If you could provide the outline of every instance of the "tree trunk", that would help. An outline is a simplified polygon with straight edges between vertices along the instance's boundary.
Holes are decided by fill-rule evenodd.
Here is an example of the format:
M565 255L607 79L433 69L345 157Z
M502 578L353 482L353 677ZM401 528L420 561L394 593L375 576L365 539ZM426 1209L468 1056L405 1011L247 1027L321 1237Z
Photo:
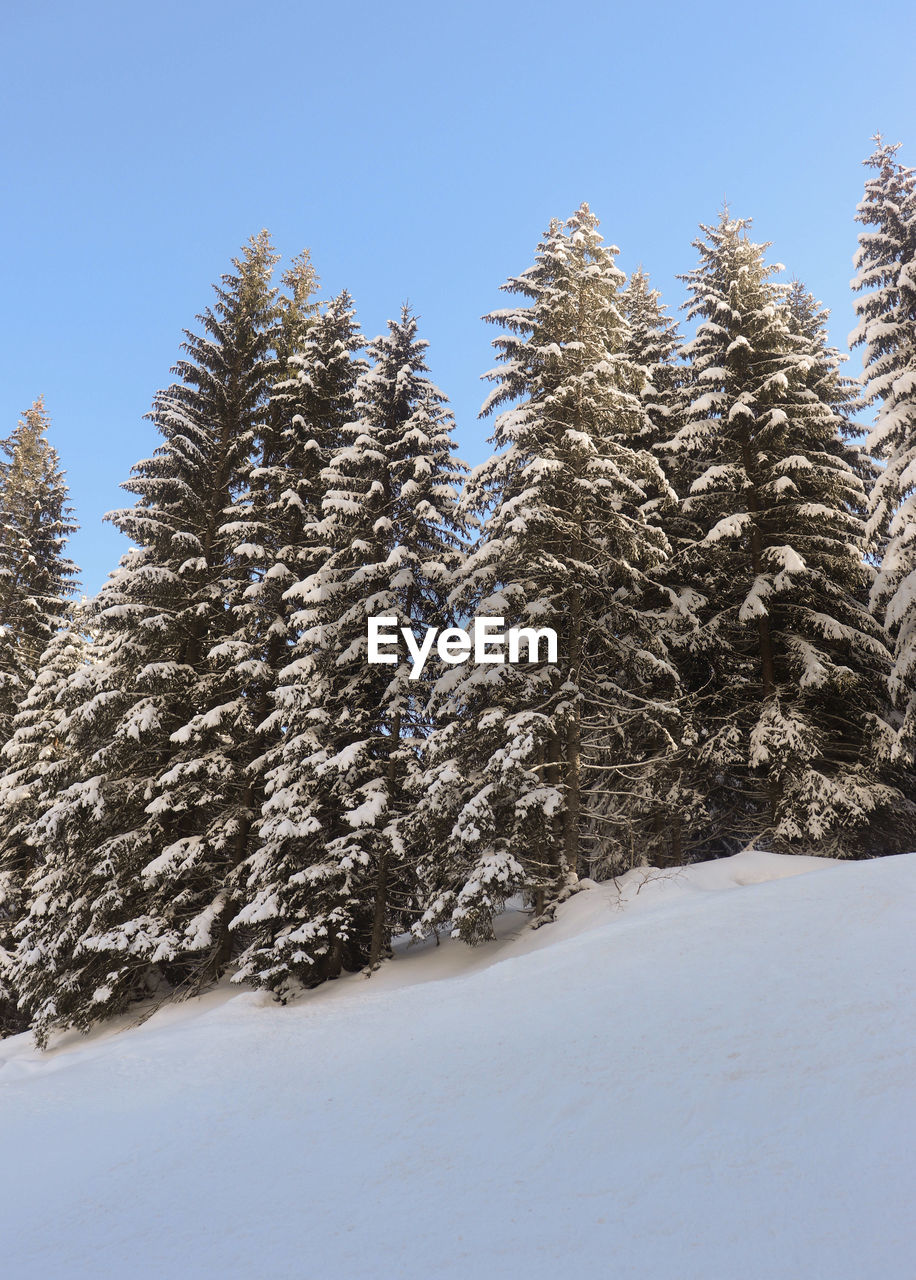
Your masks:
M758 627L762 699L765 704L776 693L775 661L769 613L758 616ZM763 548L758 519L761 509L755 486L752 481L747 497L749 510L754 519L751 531L750 544L752 570L756 578L761 573ZM777 815L780 790L778 783L768 773L767 788L771 822L775 824ZM750 444L745 436L741 445L745 472L751 481Z
M564 851L567 873L575 881L579 876L579 836L581 797L581 709L577 699L567 726L565 771L566 793L566 807L564 815ZM570 681L578 688L581 642L581 600L578 590L574 590L570 602Z
M548 880L554 881L561 870L559 850L562 846L562 831L560 827L560 821L556 815L549 819L549 827L545 835L545 865L544 869L545 887ZM545 776L549 786L559 789L561 785L561 769L562 743L559 731L553 729L547 743Z
M741 442L742 457L745 473L751 483L748 493L748 509L754 519L750 539L751 565L755 577L760 576L762 565L762 543L758 519L761 509L755 485L752 478L750 443L745 434ZM758 616L758 630L759 640L763 697L765 701L775 693L775 667L769 615L765 614Z
M372 934L370 948L369 967L370 971L377 968L387 947L387 935L386 924L388 911L389 850L386 842L381 849L378 863ZM391 727L391 743L387 774L389 804L393 801L397 780L397 761L396 754L400 738L402 717L399 711L393 717Z

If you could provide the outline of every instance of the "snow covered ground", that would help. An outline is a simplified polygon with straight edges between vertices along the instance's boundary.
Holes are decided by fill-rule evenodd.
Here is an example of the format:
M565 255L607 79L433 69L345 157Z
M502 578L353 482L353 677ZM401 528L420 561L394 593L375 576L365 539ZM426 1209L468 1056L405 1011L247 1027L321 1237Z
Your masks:
M223 989L190 1004L163 1009L142 1026L61 1038L41 1056L26 1035L0 1043L0 1268L5 1280L144 1277L234 1280L488 1277L683 1280L914 1280L916 855L846 865L749 853L676 872L640 872L577 895L549 928L527 931L519 914L506 917L501 941L471 952L456 942L409 948L369 981L357 975L314 991L294 1007L278 1009L258 995Z

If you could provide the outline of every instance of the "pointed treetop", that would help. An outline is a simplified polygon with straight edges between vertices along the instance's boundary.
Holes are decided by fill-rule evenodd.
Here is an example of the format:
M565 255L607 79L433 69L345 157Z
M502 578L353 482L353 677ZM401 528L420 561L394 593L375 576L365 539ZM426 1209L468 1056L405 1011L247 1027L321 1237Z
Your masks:
M242 304L252 301L257 305L263 290L263 281L271 272L281 255L274 249L269 232L263 228L259 233L251 236L242 250L241 256L232 260L238 274Z
M292 260L290 267L282 273L281 282L288 291L290 304L303 305L318 289L320 281L311 259L310 251L306 248Z
M301 319L315 311L317 304L311 301L314 294L318 292L320 281L314 266L308 249L304 249L291 263L281 276L281 283L286 291L280 302L281 307L290 319Z
M2 447L11 459L18 453L18 467L28 470L30 457L36 466L43 455L38 452L42 440L50 424L50 416L45 408L43 395L39 395L29 409L23 411L16 428L8 438L2 442Z
M786 304L793 327L798 333L813 339L827 322L830 312L815 296L797 276L789 282L785 296Z
M0 441L0 447L12 461L3 466L8 473L17 472L24 477L29 476L34 480L40 477L62 479L59 469L59 459L56 451L44 437L50 425L50 417L45 407L43 395L39 395L30 408L24 411L15 429L7 439Z
M39 394L29 409L24 411L22 425L26 425L38 434L42 433L48 428L50 419L45 407L43 394Z
M866 180L866 204L874 202L887 194L885 187L897 191L912 191L914 176L914 170L900 163L897 159L897 153L900 149L901 143L886 143L879 131L871 139L875 144L875 148L869 157L862 162L864 166L879 170L878 177ZM860 205L857 220L862 222L862 206Z
M564 226L570 230L570 237L573 241L579 233L585 232L590 234L599 244L603 239L597 231L599 220L591 211L588 202L582 202L576 211L567 220Z
M892 162L901 145L899 142L892 144L885 142L883 134L879 130L870 138L875 144L874 152L867 159L862 162L864 166L881 167L884 163Z
M631 300L656 299L660 298L660 291L652 288L649 274L640 262L631 273L627 282L626 291Z

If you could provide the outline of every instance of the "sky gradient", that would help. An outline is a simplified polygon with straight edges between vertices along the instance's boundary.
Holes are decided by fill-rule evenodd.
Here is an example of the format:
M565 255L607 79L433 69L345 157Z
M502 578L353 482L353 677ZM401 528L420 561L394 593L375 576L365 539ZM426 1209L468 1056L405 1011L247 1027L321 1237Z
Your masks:
M500 304L499 284L530 264L542 229L588 200L625 271L642 262L672 309L684 299L677 274L694 266L697 223L714 221L724 197L735 215L754 217L754 233L832 309L832 340L844 350L853 319L850 279L866 157L876 130L903 144L901 159L916 166L916 80L907 72L916 37L916 11L910 2L723 4L583 4L399 3L240 3L230 0L18 5L0 4L0 93L5 124L0 145L6 195L0 215L4 252L0 347L0 435L11 433L22 410L43 392L81 529L70 544L88 592L97 590L127 544L101 515L131 500L117 486L158 441L144 415L178 354L183 330L211 300L211 287L249 236L266 225L287 259L309 246L326 297L349 287L365 334L374 336L407 298L420 315L433 377L453 402L461 454L472 464L486 457L489 426L477 420L493 334L479 316Z

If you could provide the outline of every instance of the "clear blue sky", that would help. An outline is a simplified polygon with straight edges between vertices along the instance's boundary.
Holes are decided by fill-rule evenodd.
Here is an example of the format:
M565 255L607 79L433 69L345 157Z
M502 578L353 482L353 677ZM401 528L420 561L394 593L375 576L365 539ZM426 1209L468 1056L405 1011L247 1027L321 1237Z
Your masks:
M95 591L126 545L101 515L128 500L117 486L157 442L143 416L178 353L181 331L210 300L210 286L250 234L266 225L287 257L309 246L327 296L347 285L371 337L408 297L420 314L434 378L454 403L462 454L473 463L485 457L488 426L477 421L492 334L478 317L500 301L498 285L528 264L546 223L588 199L625 270L642 261L672 306L683 299L675 274L694 265L697 223L714 220L723 197L833 311L833 340L843 347L853 320L848 284L869 138L878 127L916 164L916 9L909 0L881 3L627 3L458 2L240 3L235 0L152 0L144 4L7 2L0 9L4 253L0 353L0 432L7 435L38 392L44 393L82 529L71 547L88 590Z

